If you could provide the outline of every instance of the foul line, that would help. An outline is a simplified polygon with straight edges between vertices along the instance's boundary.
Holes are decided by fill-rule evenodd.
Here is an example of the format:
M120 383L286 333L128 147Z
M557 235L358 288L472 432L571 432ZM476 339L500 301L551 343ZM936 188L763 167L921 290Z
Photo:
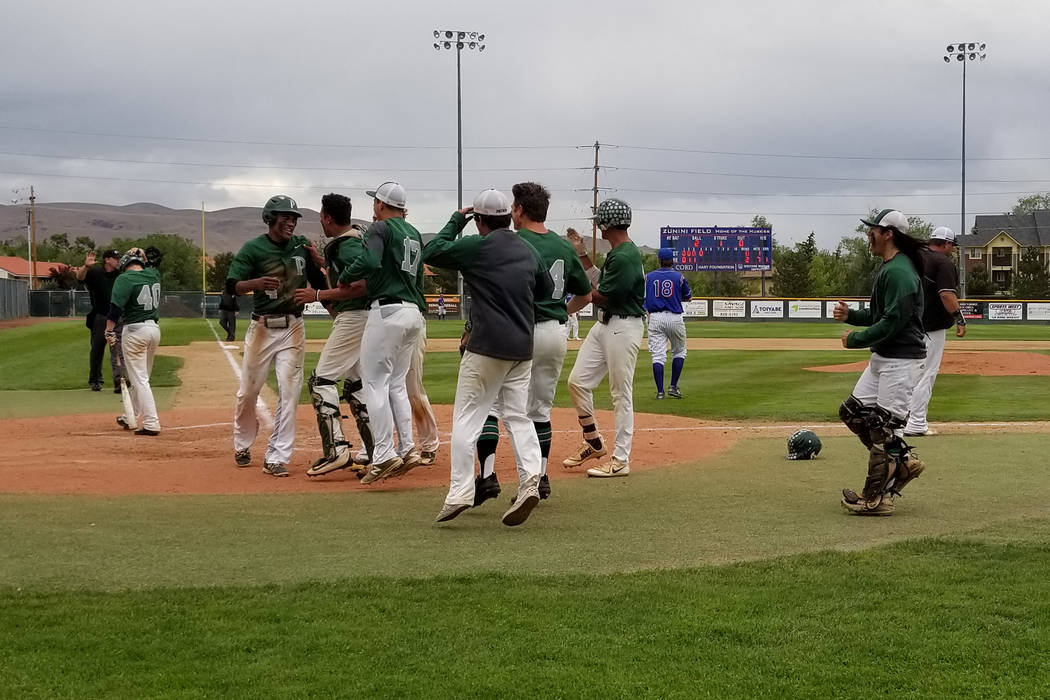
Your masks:
M216 342L226 357L238 381L241 382L242 377L240 368L232 354L220 338L210 319L205 318L206 321L215 338ZM267 429L272 428L273 420L269 410L261 395L258 395L256 403L256 409L257 415L261 417Z

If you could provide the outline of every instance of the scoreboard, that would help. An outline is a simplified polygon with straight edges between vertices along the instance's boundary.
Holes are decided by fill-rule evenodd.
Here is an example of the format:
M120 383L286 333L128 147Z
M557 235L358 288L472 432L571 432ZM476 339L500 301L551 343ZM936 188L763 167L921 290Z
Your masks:
M772 269L772 232L770 228L741 227L717 227L662 227L660 231L661 247L674 248L674 269L682 271L759 271Z

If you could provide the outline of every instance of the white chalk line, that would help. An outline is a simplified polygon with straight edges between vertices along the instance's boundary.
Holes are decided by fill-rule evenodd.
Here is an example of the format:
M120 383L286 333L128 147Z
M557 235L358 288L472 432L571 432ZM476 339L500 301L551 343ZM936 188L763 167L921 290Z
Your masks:
M229 363L236 377L239 383L242 378L240 367L231 353L225 344L220 338L211 320L206 318L207 323L214 336L216 341ZM257 397L256 408L257 415L261 418L266 429L272 428L273 422L272 416L266 404L261 395Z

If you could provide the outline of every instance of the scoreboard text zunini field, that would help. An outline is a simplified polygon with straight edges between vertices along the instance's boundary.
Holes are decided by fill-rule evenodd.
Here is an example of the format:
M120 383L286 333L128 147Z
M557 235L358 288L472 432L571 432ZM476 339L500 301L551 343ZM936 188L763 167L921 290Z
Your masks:
M674 269L682 271L751 271L772 270L772 232L770 228L741 227L716 227L662 227L660 231L661 247L674 248Z

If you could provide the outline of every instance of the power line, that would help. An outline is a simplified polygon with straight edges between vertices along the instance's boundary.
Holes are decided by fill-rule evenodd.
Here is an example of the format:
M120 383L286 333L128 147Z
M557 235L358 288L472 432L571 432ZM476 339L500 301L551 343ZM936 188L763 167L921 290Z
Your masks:
M919 197L959 197L959 192L921 194L913 193L760 193L681 191L609 187L608 189L619 192L625 192L678 195L694 195L715 197L724 196L751 197L814 197L847 198L875 197L886 198ZM1031 194L1030 189L1021 191L1010 191L969 193L969 196L987 196L1000 195Z
M332 148L362 149L403 150L453 149L456 145L402 145L319 143L263 141L147 135L126 134L103 132L51 129L10 125L0 125L0 129L44 133L148 140L199 143L274 146ZM463 146L467 150L532 149L575 149L575 145L484 145L480 146Z
M727 177L796 180L862 182L885 182L898 183L913 182L936 183L956 183L955 179L882 178L860 178L809 176L754 174L747 174L701 171L653 169L615 166L604 166L606 169L624 171L666 174L676 174ZM967 182L992 183L1041 183L1050 182L1050 179L971 180Z
M794 159L862 160L873 161L898 161L905 162L928 161L936 161L959 162L959 157L919 157L832 155L772 153L727 151L677 147L638 146L634 145L601 144L605 146L634 150L694 153L713 155L721 155ZM1013 161L1050 160L1050 156L1016 156L1014 157L993 157L967 158L973 161Z

